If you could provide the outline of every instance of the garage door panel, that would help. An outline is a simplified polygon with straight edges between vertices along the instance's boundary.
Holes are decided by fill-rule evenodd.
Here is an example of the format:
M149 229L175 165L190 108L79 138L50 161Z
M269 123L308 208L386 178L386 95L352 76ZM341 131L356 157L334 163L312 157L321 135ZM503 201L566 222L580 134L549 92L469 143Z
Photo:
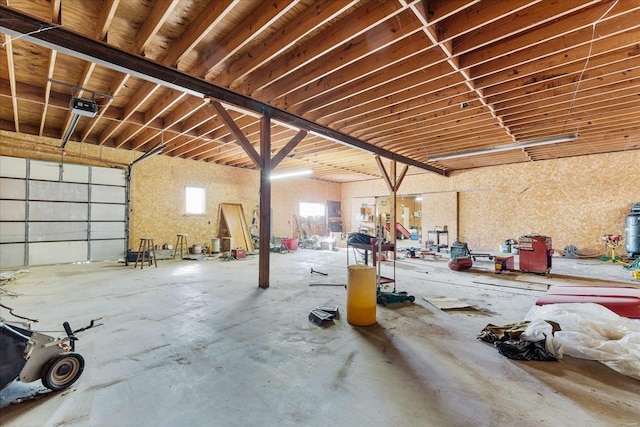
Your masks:
M46 265L62 263L84 262L88 260L87 252L88 246L85 240L80 242L55 242L33 243L28 243L29 251L29 261L30 265Z
M70 202L88 202L88 188L85 184L39 181L30 181L29 188L29 196L30 200L61 201Z
M29 228L29 242L38 242L74 240L87 240L88 232L88 222L31 222Z
M30 160L29 165L29 179L37 180L60 181L60 165L57 163L33 160Z
M63 166L62 181L66 182L89 183L89 167L87 166L71 164L66 164Z
M20 243L16 244L4 244L0 245L0 268L4 269L8 268L12 268L24 266L25 254L25 245Z
M124 222L91 222L91 239L124 239L125 235L125 226Z
M16 243L25 241L25 222L0 222L0 243Z
M91 261L116 260L124 258L125 254L125 248L124 250L125 243L124 239L114 239L112 240L97 240L91 241Z
M96 184L112 185L116 186L120 186L124 187L126 183L125 178L125 170L116 169L98 168L95 167L91 169L91 183Z
M26 206L25 201L5 200L0 200L0 221L26 221Z
M44 265L87 261L90 255L92 260L119 259L124 256L126 237L126 177L125 170L0 156L0 266L8 268L30 265Z
M91 203L91 219L98 221L115 221L122 220L124 217L125 209L124 205L105 204L95 203Z
M91 201L99 203L124 203L125 197L125 189L122 187L107 186L97 185L91 185Z
M88 205L83 203L49 202L31 202L29 216L32 221L84 221L88 220Z
M10 157L0 156L0 177L22 178L26 178L26 163L27 165L26 159Z
M5 199L13 199L26 200L26 181L19 179L4 178L0 178L0 198Z

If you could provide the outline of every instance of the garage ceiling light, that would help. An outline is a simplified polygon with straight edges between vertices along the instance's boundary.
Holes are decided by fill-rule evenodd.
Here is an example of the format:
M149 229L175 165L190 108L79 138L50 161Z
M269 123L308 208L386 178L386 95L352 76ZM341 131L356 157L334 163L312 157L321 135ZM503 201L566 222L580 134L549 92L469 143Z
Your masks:
M429 161L433 162L438 161L472 156L488 154L510 150L527 148L537 146L573 141L578 138L579 134L577 133L572 133L572 134L543 138L535 140L525 141L502 145L483 149L467 151L440 156L429 157Z
M284 171L280 173L271 174L270 179L272 180L292 177L310 175L313 171L310 169L303 169L305 170L300 170Z

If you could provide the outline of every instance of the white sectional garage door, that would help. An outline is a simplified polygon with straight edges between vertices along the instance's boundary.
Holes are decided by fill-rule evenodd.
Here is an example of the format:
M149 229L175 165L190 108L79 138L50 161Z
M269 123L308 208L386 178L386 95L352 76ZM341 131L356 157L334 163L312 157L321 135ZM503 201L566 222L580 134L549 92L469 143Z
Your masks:
M125 170L50 162L0 156L0 268L89 261L115 260L122 258L125 250L126 220L126 179Z

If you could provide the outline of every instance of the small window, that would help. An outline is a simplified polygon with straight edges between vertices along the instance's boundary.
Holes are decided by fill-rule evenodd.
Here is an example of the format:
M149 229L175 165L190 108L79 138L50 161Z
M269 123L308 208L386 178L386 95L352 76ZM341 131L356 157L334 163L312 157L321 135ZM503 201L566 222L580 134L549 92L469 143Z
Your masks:
M204 188L198 187L194 187L186 186L186 214L191 215L203 215L205 212L205 192Z
M300 202L300 217L316 217L325 215L325 206L323 203L305 202Z

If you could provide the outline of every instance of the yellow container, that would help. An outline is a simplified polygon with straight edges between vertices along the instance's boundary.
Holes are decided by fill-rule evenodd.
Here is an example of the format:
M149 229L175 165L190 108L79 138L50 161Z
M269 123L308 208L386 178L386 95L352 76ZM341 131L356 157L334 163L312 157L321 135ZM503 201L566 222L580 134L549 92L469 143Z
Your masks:
M636 271L631 271L631 272L633 279L638 280L640 280L640 270L634 270Z
M376 323L376 272L375 267L360 265L349 265L348 270L347 293L347 321L353 325L362 326L369 326Z

